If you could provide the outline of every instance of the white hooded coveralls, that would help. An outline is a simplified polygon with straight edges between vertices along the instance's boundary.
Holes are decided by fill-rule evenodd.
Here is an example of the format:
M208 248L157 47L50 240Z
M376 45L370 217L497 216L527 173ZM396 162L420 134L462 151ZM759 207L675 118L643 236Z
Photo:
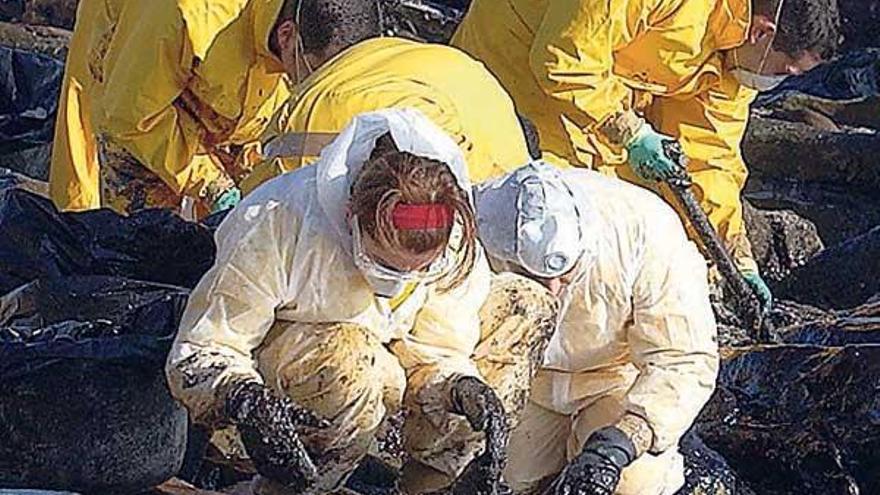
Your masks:
M625 469L617 494L634 495L674 494L683 484L683 464L677 444L713 392L718 369L718 355L715 320L709 302L706 263L694 244L688 240L677 214L657 196L646 190L590 171L568 170L560 172L590 224L586 226L586 274L571 289L571 299L560 325L550 342L543 366L534 380L530 401L511 440L507 478L517 491L523 491L556 474L581 451L590 434L605 426L614 425L626 412L644 418L653 432L654 440L650 450Z
M454 477L483 445L461 418L449 416L449 378L465 375L480 377L495 387L508 410L520 411L530 376L525 345L534 341L534 332L541 329L549 338L555 309L554 300L535 283L518 277L493 277L482 252L464 284L444 294L435 283L419 282L406 297L390 300L376 296L354 263L346 211L351 184L373 148L376 139L390 130L398 149L447 163L465 190L469 188L461 153L453 141L415 110L403 109L359 115L323 153L318 163L275 178L257 189L232 211L216 233L218 249L215 264L192 293L166 368L173 395L185 404L196 422L221 425L225 392L232 383L244 379L259 381L333 422L329 430L303 440L309 448L338 454L330 465L318 466L323 478L314 488L316 492L331 490L356 466L386 415L399 407L404 392L415 414L406 421L422 429L417 436L405 430L406 447L414 459ZM531 319L513 310L517 300L530 308ZM500 327L506 334L493 336Z

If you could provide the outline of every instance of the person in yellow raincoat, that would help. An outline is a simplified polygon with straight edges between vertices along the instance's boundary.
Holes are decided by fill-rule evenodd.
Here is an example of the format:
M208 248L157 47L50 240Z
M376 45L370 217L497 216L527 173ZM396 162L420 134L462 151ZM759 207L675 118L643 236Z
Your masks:
M180 208L183 196L194 198L200 214L234 205L241 196L234 182L246 173L250 148L240 153L242 146L255 141L290 94L284 77L294 59L283 55L278 38L290 39L289 33L301 25L310 27L299 32L296 39L316 53L330 54L335 38L378 28L376 9L348 7L342 0L303 0L304 9L297 0L83 0L80 4L68 58L66 75L61 97L50 176L51 195L58 208L80 211L105 205L125 213L148 207ZM348 25L337 21L340 8L347 10ZM367 28L346 29L354 21ZM294 23L294 17L302 12L303 19Z
M281 160L268 161L241 185L245 192L271 177L315 160L320 150L355 116L364 112L388 108L416 108L453 137L464 153L472 180L481 181L501 174L527 162L529 158L519 119L509 95L484 66L459 50L442 45L424 43L398 38L378 38L366 40L348 47L323 65L313 66L315 70L295 91L287 107L280 112L267 134L270 138L265 150L267 157L282 157Z
M669 177L677 167L663 151L664 142L677 139L689 159L688 170L694 179L696 192L716 229L730 248L740 269L768 306L772 296L759 274L744 230L740 193L748 174L740 147L755 89L768 89L787 75L809 69L833 51L838 39L838 14L835 0L618 0L474 0L451 42L485 63L511 94L520 112L536 124L549 159L560 156L561 162L591 168L648 186Z

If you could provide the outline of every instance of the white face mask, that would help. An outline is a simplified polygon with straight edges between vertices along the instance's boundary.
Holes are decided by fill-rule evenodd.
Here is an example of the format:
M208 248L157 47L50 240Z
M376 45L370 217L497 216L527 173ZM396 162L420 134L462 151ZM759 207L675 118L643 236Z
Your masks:
M401 279L390 278L385 276L380 272L375 270L375 265L367 265L360 262L358 258L355 258L355 262L358 268L361 272L376 295L385 298L393 298L403 292L407 285L408 281Z
M365 278L377 296L388 298L392 298L402 293L408 284L435 279L443 275L449 265L448 257L445 253L425 270L404 272L393 269L376 262L364 252L359 225L355 217L351 223L353 247L353 258L356 266Z
M745 86L760 91L769 91L775 88L785 80L789 76L783 75L763 75L741 68L731 69L731 72L738 81Z

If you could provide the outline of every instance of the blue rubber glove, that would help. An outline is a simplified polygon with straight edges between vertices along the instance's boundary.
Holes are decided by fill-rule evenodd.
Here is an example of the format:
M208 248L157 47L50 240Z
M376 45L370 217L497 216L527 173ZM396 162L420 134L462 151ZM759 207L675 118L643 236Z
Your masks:
M241 201L242 197L240 189L236 187L232 187L226 191L216 199L211 208L211 214L233 208Z
M668 180L681 177L685 172L680 164L667 154L666 148L677 141L673 137L656 132L649 123L644 123L630 142L625 147L628 152L628 163L637 176L643 180L651 182Z
M758 272L750 270L741 272L744 278L748 284L755 292L758 298L761 303L763 312L767 312L772 308L773 300L773 296L770 289Z

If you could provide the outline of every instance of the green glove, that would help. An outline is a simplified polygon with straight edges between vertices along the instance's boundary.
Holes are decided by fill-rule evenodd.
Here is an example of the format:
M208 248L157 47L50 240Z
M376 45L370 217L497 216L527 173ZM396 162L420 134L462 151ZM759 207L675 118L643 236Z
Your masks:
M236 187L232 187L219 196L212 205L211 210L211 214L233 208L241 201L242 197L240 189Z
M635 135L625 147L628 152L628 163L637 176L648 182L667 180L682 177L684 171L679 163L667 155L665 148L676 141L674 138L657 132L647 123L643 123Z
M755 292L762 306L762 309L765 313L772 308L773 300L773 296L770 289L758 272L750 270L741 272L744 278L748 284Z

